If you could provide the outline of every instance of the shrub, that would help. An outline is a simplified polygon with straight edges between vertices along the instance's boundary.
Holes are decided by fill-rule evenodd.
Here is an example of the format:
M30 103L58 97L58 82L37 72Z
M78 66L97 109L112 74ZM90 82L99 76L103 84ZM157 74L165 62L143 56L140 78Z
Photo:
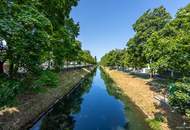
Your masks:
M0 88L0 106L8 105L9 104L13 101L17 94L19 94L21 91L22 93L23 87L21 83L21 82L16 81L6 80L7 81L3 80L5 81L1 81Z
M33 88L48 87L57 87L59 83L59 79L58 74L55 73L51 71L46 71L42 72L42 73L39 78L39 80L38 78L35 82L34 80Z
M186 83L190 83L190 78L188 77L184 77L182 80L182 82Z
M178 82L175 83L174 88L175 91L172 93L170 93L169 98L169 102L172 107L179 112L186 115L189 115L190 105L190 80L188 78L184 78L182 81Z
M157 112L154 116L155 116L155 119L156 121L165 122L166 120L162 113L161 112Z
M186 111L185 112L187 117L190 118L190 109L186 109Z
M162 130L161 127L161 122L156 120L157 119L148 119L146 120L148 123L150 128L154 130Z

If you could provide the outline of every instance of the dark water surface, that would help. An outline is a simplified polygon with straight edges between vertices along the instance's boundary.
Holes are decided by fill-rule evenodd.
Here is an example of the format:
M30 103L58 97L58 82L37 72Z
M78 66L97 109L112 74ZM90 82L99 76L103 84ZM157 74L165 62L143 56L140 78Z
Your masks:
M31 128L31 130L150 130L145 121L145 118L141 111L125 96L121 92L114 84L108 76L107 76L102 70L98 69L93 75L89 76L89 79L85 80L79 88L69 97L59 102L53 109L53 110L46 115Z

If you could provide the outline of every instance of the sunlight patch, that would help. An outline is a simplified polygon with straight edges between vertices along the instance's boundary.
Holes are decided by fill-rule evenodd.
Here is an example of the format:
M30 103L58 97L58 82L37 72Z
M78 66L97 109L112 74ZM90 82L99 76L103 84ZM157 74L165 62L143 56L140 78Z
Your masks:
M82 68L83 70L89 73L91 72L87 69L85 68L84 68Z
M5 114L3 113L7 113L11 114L17 112L21 112L15 107L11 107L13 108L6 108L0 111L0 116L3 116Z

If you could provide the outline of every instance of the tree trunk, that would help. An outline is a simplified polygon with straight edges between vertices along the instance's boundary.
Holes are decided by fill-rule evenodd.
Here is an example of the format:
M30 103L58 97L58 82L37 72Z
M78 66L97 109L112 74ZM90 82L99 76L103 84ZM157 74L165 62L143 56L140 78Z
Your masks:
M0 74L4 73L4 69L3 66L4 62L0 62Z
M51 62L52 61L48 60L48 65L47 69L50 70Z
M16 65L15 66L13 72L13 74L17 74L19 68L18 64Z
M150 79L152 79L154 75L154 73L152 69L150 69Z
M171 71L171 77L174 78L174 71Z
M9 70L9 74L10 78L13 78L14 66L14 64L12 63L10 63Z
M67 59L67 70L66 68L67 72L69 70L68 65L69 67L69 63Z

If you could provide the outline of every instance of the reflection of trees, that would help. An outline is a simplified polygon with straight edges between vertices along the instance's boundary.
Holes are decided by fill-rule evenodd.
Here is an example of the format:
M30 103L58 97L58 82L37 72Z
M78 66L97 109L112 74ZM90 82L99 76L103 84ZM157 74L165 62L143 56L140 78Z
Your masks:
M101 68L101 77L104 81L105 82L108 93L113 96L117 99L121 100L125 105L125 110L127 111L131 111L133 104L127 96L123 94L122 90L118 87L117 86L107 73Z
M120 99L121 99L123 95L122 96L122 91L118 88L120 87L117 87L113 80L110 78L108 74L106 74L102 68L100 68L101 72L101 77L104 81L104 82L106 85L107 90L109 94L114 96L115 98Z
M146 129L150 129L146 122L145 121L145 115L143 113L126 95L122 93L122 90L118 87L117 86L114 82L105 71L101 68L101 77L104 81L105 82L108 93L113 96L117 99L121 100L124 104L124 107L125 113L130 121L131 122L126 122L126 124L122 127L126 130L130 129L133 130L137 130L142 129L142 130ZM133 125L136 124L137 123L142 124L140 125ZM132 125L130 124L134 124Z
M123 101L125 105L125 109L126 111L128 107L129 108L126 102L125 97L122 93L122 92L119 87L117 87L113 80L110 78L108 74L106 74L106 72L101 68L100 67L101 73L101 78L103 79L106 86L107 92L108 90L109 95L114 96L115 98ZM124 124L123 128L124 130L128 130L129 129L128 122L125 123L127 124Z
M86 78L79 88L76 89L68 98L64 99L57 104L51 112L46 115L42 121L41 130L72 130L74 127L75 121L73 116L71 115L74 114L79 113L81 108L80 107L81 104L83 100L83 97L84 93L88 93L92 83L93 77L95 73L95 72L91 74L90 75L87 79Z

